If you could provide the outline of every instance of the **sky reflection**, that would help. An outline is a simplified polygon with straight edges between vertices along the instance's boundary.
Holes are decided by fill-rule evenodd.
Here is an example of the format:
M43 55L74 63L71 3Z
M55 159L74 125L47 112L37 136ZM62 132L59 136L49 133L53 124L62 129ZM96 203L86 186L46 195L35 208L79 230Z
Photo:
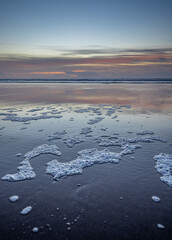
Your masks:
M149 111L156 112L171 112L172 100L172 88L170 84L107 84L109 85L101 84L42 84L0 84L0 99L1 105L8 103L10 104L15 103L24 103L28 104L33 103L40 103L38 104L50 103L54 104L59 103L74 103L97 104L121 104L119 105L127 104L131 105L141 112Z

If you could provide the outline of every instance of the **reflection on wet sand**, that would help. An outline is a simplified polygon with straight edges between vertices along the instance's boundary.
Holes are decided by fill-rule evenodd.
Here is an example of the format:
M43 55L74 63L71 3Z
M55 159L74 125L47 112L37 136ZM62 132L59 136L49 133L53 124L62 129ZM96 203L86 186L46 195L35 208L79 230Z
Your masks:
M0 99L1 103L5 102L26 103L72 103L107 104L129 104L143 112L148 110L154 112L171 112L172 98L172 84L107 84L109 85L101 84L50 84L46 83L42 84L38 83L30 84L19 84L21 83L13 84L9 84L0 84Z

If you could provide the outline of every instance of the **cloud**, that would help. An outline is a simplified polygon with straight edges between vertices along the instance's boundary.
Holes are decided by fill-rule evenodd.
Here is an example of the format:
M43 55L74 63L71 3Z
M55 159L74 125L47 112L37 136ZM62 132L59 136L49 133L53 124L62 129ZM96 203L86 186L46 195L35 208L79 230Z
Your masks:
M44 75L54 75L63 74L67 74L64 72L29 72L29 74L33 74Z
M81 70L72 70L72 72L77 73L81 73L89 71L87 70L83 70L79 69Z
M172 48L152 48L148 49L129 49L121 50L121 52L132 53L138 53L142 54L140 53L151 54L159 54L172 53Z
M140 72L144 72L146 77L152 70L155 75L159 76L160 71L164 75L172 76L172 48L146 49L124 49L104 48L100 49L95 47L91 49L86 49L70 50L71 55L65 55L55 54L51 56L46 56L42 57L31 55L23 54L5 54L1 55L0 60L0 71L6 75L13 76L30 77L37 78L41 77L54 76L58 78L75 77L96 77L103 78L123 75L132 74L138 75ZM0 74L0 77L3 78L2 74Z
M116 48L109 48L102 46L91 46L80 49L72 49L65 47L51 46L42 46L41 49L45 49L53 51L54 53L59 52L57 53L61 55L59 56L71 56L75 57L80 56L89 56L94 55L98 56L107 55L113 55L126 54L126 55L134 53L141 54L159 54L172 53L172 49L171 47L167 48L142 48L144 49L138 48L136 49L132 48L128 49Z
M121 55L109 56L87 57L74 57L76 58L70 57L38 57L27 55L2 55L0 59L0 64L17 65L24 65L33 67L34 66L43 65L41 66L49 65L53 66L54 65L58 66L83 65L91 65L89 64L95 65L93 64L100 65L110 65L115 64L126 63L147 62L171 62L172 60L172 53L170 54L165 53L163 54L159 54L155 53L157 54L137 54Z

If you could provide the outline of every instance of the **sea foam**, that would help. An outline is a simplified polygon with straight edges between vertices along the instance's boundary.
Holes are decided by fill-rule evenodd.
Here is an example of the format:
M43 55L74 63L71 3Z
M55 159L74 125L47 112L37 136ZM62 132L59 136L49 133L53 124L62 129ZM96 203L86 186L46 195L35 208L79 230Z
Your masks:
M61 153L56 145L50 145L44 144L39 146L38 146L33 149L33 150L29 152L24 155L25 159L21 162L19 167L18 168L18 173L12 174L6 174L3 178L2 176L2 180L12 181L16 181L27 180L35 178L36 175L31 166L30 161L33 158L41 154L45 154L48 153L53 154L59 156L61 155Z
M84 139L83 139L78 136L73 136L69 135L63 138L64 142L64 144L65 142L67 146L71 148L72 147L76 144L78 144L85 141Z
M53 160L47 163L47 166L46 173L53 175L54 179L57 180L62 177L65 176L73 175L77 174L81 174L84 168L91 166L95 164L101 164L109 162L114 163L118 163L121 158L121 155L117 153L111 152L110 151L106 149L101 151L96 150L98 149L92 148L94 149L88 149L78 152L79 157L76 159L66 163L62 163L57 160Z
M155 167L160 174L162 174L162 177L159 178L165 183L172 187L172 155L163 153L159 153L161 154L154 156L154 160L156 161L156 165Z

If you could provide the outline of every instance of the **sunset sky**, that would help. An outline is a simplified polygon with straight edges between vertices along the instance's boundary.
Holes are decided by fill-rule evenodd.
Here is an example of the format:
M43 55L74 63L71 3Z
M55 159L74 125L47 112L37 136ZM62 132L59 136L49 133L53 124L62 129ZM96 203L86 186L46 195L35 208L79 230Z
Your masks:
M172 0L67 0L29 0L0 0L0 79L6 79L21 78L28 79L104 79L127 78L172 78Z

